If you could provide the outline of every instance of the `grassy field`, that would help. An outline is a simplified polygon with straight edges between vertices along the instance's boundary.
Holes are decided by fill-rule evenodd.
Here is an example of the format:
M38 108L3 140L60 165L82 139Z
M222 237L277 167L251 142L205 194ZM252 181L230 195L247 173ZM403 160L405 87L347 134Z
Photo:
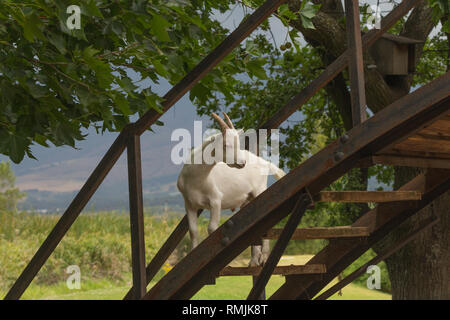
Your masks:
M121 300L130 288L131 282L123 283L116 283L103 279L94 281L90 280L82 281L81 290L69 290L64 282L48 286L32 284L25 294L22 299L31 300ZM216 284L203 287L193 298L195 300L244 300L251 289L252 281L251 277L243 276L237 277L222 277L217 279ZM370 290L359 285L350 284L342 290L342 296L335 294L330 300L390 300L392 295L375 290ZM283 276L272 276L266 288L266 293L268 297L277 290L284 282ZM301 255L297 256L285 256L280 263L281 265L294 264L303 264L312 257L309 255ZM247 259L240 259L230 264L234 266L241 266L246 265ZM147 289L150 289L154 282L152 282ZM131 278L131 274L127 274L126 277ZM328 287L336 283L336 279ZM1 297L5 293L0 293Z
M126 213L97 212L82 214L77 220L53 253L23 296L24 299L121 299L131 285L131 262L129 217ZM59 215L47 215L0 212L0 298L3 297L58 220ZM179 222L181 215L176 213L164 216L151 216L147 213L145 217L146 256L148 260L154 256L165 240ZM215 286L206 286L195 295L194 299L245 299L251 287L251 277L225 277L218 279ZM313 253L317 252L327 243L324 241L292 241L280 263L287 264L301 265L307 262ZM390 294L366 289L364 276L344 290L343 296L333 297L337 299L390 299ZM189 252L190 242L186 236L155 278L155 282L166 274L174 264ZM71 265L78 265L81 271L81 290L69 290L64 281L69 277L65 269ZM273 276L267 287L267 296L271 295L285 280L280 276ZM347 274L373 257L374 253L369 251L343 273ZM248 248L231 264L237 266L246 266L250 255ZM198 221L201 238L206 237L208 220L203 217ZM382 289L390 288L383 283L388 281L388 276L382 274Z
M68 290L64 283L50 286L40 286L32 285L23 296L23 299L30 300L118 300L122 299L129 289L129 285L116 285L105 280L95 282L83 283L81 290ZM205 286L192 298L195 300L241 300L245 299L251 288L252 281L250 277L224 277L217 279L215 286ZM370 290L358 285L350 284L342 290L342 297L336 294L329 299L333 300L390 300L392 295L375 290ZM270 280L266 289L267 296L269 296L279 288L284 281L283 276L273 276ZM0 293L1 297L5 293ZM335 280L331 285L335 283Z

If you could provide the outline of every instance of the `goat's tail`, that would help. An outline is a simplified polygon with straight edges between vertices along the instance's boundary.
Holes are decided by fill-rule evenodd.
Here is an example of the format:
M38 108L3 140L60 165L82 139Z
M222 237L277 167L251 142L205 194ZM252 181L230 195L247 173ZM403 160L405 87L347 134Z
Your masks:
M274 175L274 177L278 180L285 176L287 174L284 171L275 165L273 163L269 162L270 169L270 173Z

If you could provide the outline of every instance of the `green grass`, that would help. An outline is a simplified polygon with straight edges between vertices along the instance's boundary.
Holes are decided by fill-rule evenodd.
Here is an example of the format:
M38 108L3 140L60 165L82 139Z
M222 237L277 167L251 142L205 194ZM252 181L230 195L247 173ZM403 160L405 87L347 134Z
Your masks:
M23 299L28 300L119 300L123 298L128 291L130 287L129 285L115 285L105 280L95 282L83 283L81 290L69 290L64 283L50 286L31 286L24 294ZM241 276L237 277L224 277L217 279L216 285L209 285L202 288L193 298L193 300L244 300L251 289L252 281L251 277ZM376 290L372 290L356 285L350 284L342 290L342 296L335 294L329 299L334 300L391 300L391 295ZM268 297L277 290L284 282L283 276L272 276L266 288L266 293ZM0 293L1 297L5 293ZM330 286L336 282L334 281Z
M233 277L221 277L216 280L216 285L204 287L192 298L202 300L214 299L219 300L234 299L238 300L245 299L250 291L252 284L252 278L247 276L237 276ZM350 284L342 290L342 297L336 294L329 298L332 300L391 300L391 295L380 291L368 289L359 285ZM302 265L311 259L312 255L297 255L293 256L283 256L279 265ZM266 296L268 297L274 293L285 281L283 276L276 275L271 277L266 288ZM244 266L248 264L248 259L240 259L231 263L234 266ZM333 280L324 290L335 284L338 280Z
M124 282L118 283L102 279L100 280L87 280L82 282L80 290L69 290L63 282L53 285L44 285L32 284L28 290L24 294L23 299L32 300L119 300L123 298L131 286L131 282ZM204 286L193 298L195 300L241 300L246 299L247 295L250 291L252 285L252 281L251 277L245 276L237 276L235 277L222 277L217 279L215 285ZM351 284L342 290L342 296L335 294L329 299L334 300L390 300L392 295L376 290L370 290L359 285ZM272 276L266 288L266 295L270 297L284 282L284 276ZM286 256L281 260L280 264L303 264L311 258L311 255L300 255L298 256ZM232 262L232 265L237 266L247 265L247 259L240 259ZM131 279L131 275L126 273L126 278ZM328 287L336 283L335 279ZM154 282L152 282L147 289L150 289ZM0 292L0 297L5 294Z
M80 267L83 279L97 280L102 279L109 279L115 282L120 282L126 280L123 276L131 271L131 261L129 216L124 213L120 214L109 212L99 212L97 213L84 213L79 217L38 274L33 283L41 285L50 285L65 281L67 275L65 271L68 266L75 265ZM20 213L0 212L0 290L5 290L10 287L40 246L60 217L56 215L44 215ZM169 216L163 217L145 216L146 257L153 257L176 226L181 218L179 214L174 213ZM189 251L189 240L187 235L177 248L177 257L181 257ZM200 234L205 238L207 231L207 222L203 217L200 221ZM162 276L164 272L157 276Z
M192 298L195 300L241 300L245 299L250 291L252 284L252 277L238 276L236 277L224 277L217 279L215 286L205 286ZM350 284L342 290L342 297L336 294L329 298L332 300L390 300L392 295L378 291L369 289L356 285ZM284 276L272 276L266 288L266 293L267 297L271 296L284 282ZM336 283L334 280L330 286Z
M51 256L23 296L24 299L121 299L125 294L131 285L131 273L130 230L128 214L108 212L97 212L95 213L83 213L77 220ZM59 215L47 215L0 212L0 299L6 293L59 219ZM215 286L206 286L195 295L193 299L245 299L252 285L251 277L225 277L217 279ZM154 256L168 236L179 222L182 215L175 213L165 216L145 216L146 257L149 259ZM306 252L313 253L319 251L326 242L316 243L311 248L311 243L304 241L309 246L294 241L286 253L292 255L283 257L280 264L303 265L310 259L311 255L299 254ZM390 294L369 290L361 285L365 285L364 275L344 290L344 295L335 297L337 299L390 299ZM69 290L64 283L68 276L65 271L68 265L79 265L83 284L81 290ZM189 252L190 242L187 235L177 248L170 262L173 264ZM273 276L267 286L267 297L285 282L282 276ZM343 272L347 274L373 257L374 253L369 251ZM246 266L250 255L248 248L231 264L237 266ZM198 221L201 239L206 237L208 220L203 217ZM157 281L171 268L168 262L155 277ZM388 275L382 274L382 281L388 280ZM382 283L382 288L388 288Z

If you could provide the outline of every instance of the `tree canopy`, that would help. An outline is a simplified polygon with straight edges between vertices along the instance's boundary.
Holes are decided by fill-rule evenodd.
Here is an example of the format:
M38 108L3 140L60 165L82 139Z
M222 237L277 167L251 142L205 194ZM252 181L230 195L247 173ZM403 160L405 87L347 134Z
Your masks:
M163 78L174 85L225 37L228 31L213 18L214 14L226 11L236 1L203 1L87 0L81 1L57 0L3 0L0 9L0 153L7 155L16 163L20 162L26 154L31 157L30 147L34 142L47 147L50 142L57 146L64 145L74 146L76 140L83 139L82 129L93 125L98 131L119 131L129 122L132 115L142 114L150 108L159 109L160 99L151 88L139 88L139 82L148 79L155 84ZM264 74L259 57L250 56L245 62L235 56L238 52L231 55L203 80L202 86L191 92L191 96L202 95L203 89L228 93L235 82L233 75L244 72L261 76ZM72 29L69 24L72 14L67 8L71 5L78 5L81 10L80 29Z

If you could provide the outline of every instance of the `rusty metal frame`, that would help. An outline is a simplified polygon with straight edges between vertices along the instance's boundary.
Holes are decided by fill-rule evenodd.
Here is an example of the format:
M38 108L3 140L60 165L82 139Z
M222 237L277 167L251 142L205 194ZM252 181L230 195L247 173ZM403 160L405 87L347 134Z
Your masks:
M434 115L442 111L443 105L438 102L448 97L443 91L443 82L448 81L448 73L420 91L423 96L419 100L414 92L393 106L404 108L405 104L418 100L417 107L405 112L402 119L395 117L378 124L381 116L371 122L384 128L389 128L386 132L381 129L375 134L366 126L359 126L352 131L352 137L357 137L365 131L370 131L372 140L361 137L345 147L336 142L326 148L315 157L277 183L277 187L246 207L244 211L255 209L263 201L270 201L266 195L275 193L275 201L266 206L255 222L248 222L248 228L255 228L259 231L252 235L240 236L244 244L255 240L294 207L293 197L305 186L314 194L350 168L361 155L367 155L392 141L392 134L406 134L411 130L409 126L416 122L421 123L421 119L433 119ZM163 114L150 110L135 123L129 125L121 132L81 189L68 208L8 293L4 299L18 299L22 294L61 240L125 149L130 136L139 136ZM165 112L227 55L286 0L268 0L249 17L214 50L163 97L163 113ZM260 128L275 128L346 67L351 50L347 50L316 79ZM142 264L133 270L140 272L139 281L137 275L135 284L141 287L152 278L151 274L157 272L164 257L172 251L187 231L187 225L182 220L157 256L159 260L147 267L145 277L142 273ZM381 29L366 34L362 39L362 47L367 47L371 45L400 18L421 0L405 0L381 21ZM240 245L230 251L231 244L224 250L214 251L218 256L206 258L220 261L204 279L200 279L197 271L188 282L194 281L196 287L186 291L184 284L166 297L186 297L199 288L207 278L211 278L217 267L221 265L240 250ZM305 175L306 180L298 185L298 174L308 168L316 171ZM243 224L243 214L237 214L238 218L231 220ZM158 285L146 297L152 297L158 289ZM137 296L132 288L126 297ZM273 211L272 217L268 218L267 214ZM211 236L209 241L216 241L215 237ZM198 248L190 256L195 256ZM198 260L201 265L205 260ZM395 124L402 129L394 128Z
M363 122L367 119L366 112L366 103L365 86L363 60L363 52L360 27L359 0L345 0L345 8L347 33L348 59L351 100L352 114L352 120L353 126L356 126Z
M393 103L360 125L348 132L348 141L337 140L323 149L294 169L282 179L277 182L229 219L233 228L227 227L227 223L220 227L181 261L145 295L145 299L184 299L189 298L199 290L210 276L217 273L235 257L254 241L259 238L292 210L296 198L303 188L307 187L312 195L316 194L354 166L360 158L368 150L374 152L396 140L399 135L407 135L409 130L438 117L449 110L450 104L449 96L450 92L450 73L448 73ZM226 236L228 245L224 246L222 240ZM342 154L338 158L335 154Z
M278 239L260 273L256 279L252 288L247 298L249 300L255 300L262 294L271 276L297 227L308 207L312 202L312 198L305 192L300 195L280 236Z
M136 135L131 135L128 140L127 149L129 196L131 245L133 286L138 289L134 292L136 300L145 296L147 283L146 278L146 273L144 223L143 201L142 180L141 155L140 136Z
M312 264L325 263L327 268L327 272L321 280L315 279L306 275L300 279L291 277L287 278L285 282L269 299L311 299L350 264L365 252L408 218L418 212L436 198L445 192L450 189L450 170L440 169L430 169L426 172L419 175L401 188L404 190L422 190L425 196L419 201L404 202L400 203L397 202L382 204L365 214L354 223L353 226L369 226L372 230L371 234L365 242L345 241L332 241L320 252L308 262Z
M272 117L262 125L259 129L271 129L276 128L318 91L322 88L346 67L348 63L348 57L350 54L350 50L346 50L342 55L331 64L314 80L298 94L294 97ZM364 49L370 46L379 38L391 27L412 8L420 1L418 0L405 0L400 4L381 21L381 28L378 30L374 30L366 34L362 39L362 46ZM169 256L176 246L176 238L181 240L187 231L186 221L182 220L174 232L160 250L155 258L146 269L152 266L155 274L164 262L162 256ZM124 298L128 299L130 293ZM171 249L167 244L172 244Z
M404 247L409 243L415 239L424 231L428 229L433 226L439 222L439 218L433 216L428 218L421 222L419 227L418 227L400 240L391 248L384 252L379 254L368 262L359 268L318 296L313 300L323 300L327 299L366 272L367 268L372 265L376 265L382 261L388 258L392 255L400 250Z

